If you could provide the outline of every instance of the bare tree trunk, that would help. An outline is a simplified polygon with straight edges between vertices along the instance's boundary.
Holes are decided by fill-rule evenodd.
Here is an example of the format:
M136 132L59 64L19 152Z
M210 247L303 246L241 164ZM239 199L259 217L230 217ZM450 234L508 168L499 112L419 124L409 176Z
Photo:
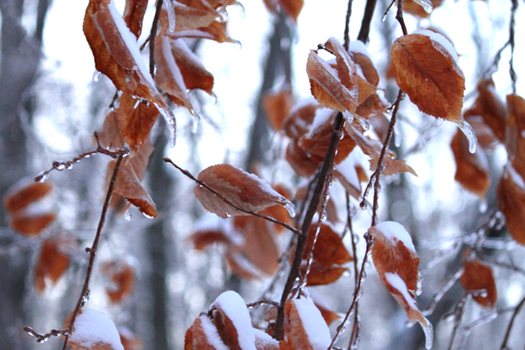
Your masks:
M27 175L30 154L27 147L24 123L30 122L33 105L30 90L36 78L41 55L42 36L49 0L41 0L37 10L36 29L32 36L27 35L21 24L24 6L24 0L1 0L0 4L1 22L0 93L0 151L3 161L0 176L0 194L4 195L7 189L19 179ZM30 340L22 331L23 324L29 322L30 310L24 309L23 301L28 289L26 282L29 270L30 251L18 251L13 254L0 255L0 271L2 271L2 286L0 290L0 338L4 349L28 349ZM0 243L0 249L13 243L13 235L2 236ZM0 205L0 221L2 228L7 225L4 208Z

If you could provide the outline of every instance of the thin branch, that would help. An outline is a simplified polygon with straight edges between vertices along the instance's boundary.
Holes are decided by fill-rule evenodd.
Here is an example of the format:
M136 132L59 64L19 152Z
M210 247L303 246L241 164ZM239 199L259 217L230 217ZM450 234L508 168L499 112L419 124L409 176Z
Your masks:
M43 343L50 339L52 337L65 336L69 335L69 330L65 329L55 330L57 329L52 329L49 333L43 334L41 334L36 331L32 328L28 326L26 326L22 329L31 336L34 337L37 343Z
M358 283L358 275L359 271L358 266L357 247L351 214L350 197L349 193L346 191L346 202L347 222L348 230L350 234L352 251L353 258L354 278L354 292L355 294ZM360 303L356 302L353 322L352 331L349 343L349 349L353 348L357 343L359 339L360 328L359 315L359 304Z
M192 173L187 170L182 168L175 163L169 158L164 158L163 161L172 165L184 175L216 196L224 202L237 210L242 212L268 221L281 226L285 228L298 236L300 234L299 230L287 224L272 217L268 216L242 208L236 205L226 198L221 194L212 188L204 182L196 178Z
M508 42L511 49L511 53L509 63L509 73L512 83L512 88L513 94L516 94L516 86L517 76L514 67L514 62L515 40L515 16L518 6L518 0L511 0L512 4L511 11L511 16L509 26L509 37Z
M94 240L91 247L85 249L89 254L89 260L86 273L85 278L81 292L68 324L67 328L69 332L65 336L64 342L62 350L66 350L70 333L72 332L75 321L81 309L89 297L89 285L94 265L99 242L104 225L111 198L115 187L115 185L120 167L125 155L121 153L118 157L115 164L106 194L99 221Z
M150 73L153 77L155 74L155 39L157 32L158 24L163 3L163 0L157 0L156 4L156 8L153 20L149 37L150 46L149 49L150 58L149 67Z
M510 335L516 318L522 308L525 304L525 297L524 297L515 308L510 320L510 321L506 329L505 335L501 345L500 350L508 349L507 344L510 338Z
M371 21L373 17L374 12L376 5L377 0L367 0L363 17L360 30L358 36L358 40L359 40L364 43L368 42L369 37L370 27Z
M345 20L344 39L344 45L343 43L344 48L348 51L349 50L350 38L349 34L350 20L352 12L352 8L353 0L348 0L346 16Z
M403 0L397 0L397 8L396 19L399 23L402 29L403 35L408 35L408 33L406 25L404 21L403 12Z
M462 319L465 307L470 297L470 294L465 294L457 303L453 312L454 320L454 325L452 331L448 348L448 350L452 350L458 332L461 324L461 319Z
M300 273L300 267L302 260L303 253L305 248L309 230L314 216L318 209L319 205L323 199L322 197L325 193L325 189L327 185L327 181L330 177L333 170L334 161L336 152L340 139L340 135L344 125L344 118L340 111L336 116L333 128L334 128L328 150L320 171L318 180L315 186L314 191L301 226L300 234L297 238L297 242L294 257L288 277L282 293L277 318L274 334L274 338L279 340L283 338L284 314L284 305L289 295L293 288L295 282Z
M53 171L58 171L71 170L74 165L78 163L84 159L88 158L96 154L103 154L115 159L119 157L128 155L130 151L124 148L112 151L101 146L99 140L97 133L94 134L97 144L97 148L93 150L82 153L74 158L70 160L66 161L54 161L51 168L42 172L34 178L34 181L39 182L45 181L49 175Z

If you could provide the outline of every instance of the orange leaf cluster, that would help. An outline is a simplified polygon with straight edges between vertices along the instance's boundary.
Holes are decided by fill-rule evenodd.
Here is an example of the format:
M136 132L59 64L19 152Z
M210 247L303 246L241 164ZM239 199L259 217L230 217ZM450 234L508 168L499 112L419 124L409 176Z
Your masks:
M452 45L448 39L442 35L433 31L425 31L421 34L411 34L400 37L393 44L391 50L391 61L397 82L402 91L406 92L410 99L423 112L441 118L456 122L460 121L465 85L465 79L454 57L455 52L450 52Z
M50 207L49 197L53 188L50 183L38 182L34 182L24 179L11 187L7 192L4 198L4 205L9 216L9 222L11 227L17 232L23 235L32 237L38 235L55 221L56 215Z
M463 287L467 292L472 293L473 299L482 306L487 307L493 307L496 305L497 295L497 291L495 281L492 270L490 266L479 260L467 256L464 261L464 265L463 266L464 270L460 278L460 281Z

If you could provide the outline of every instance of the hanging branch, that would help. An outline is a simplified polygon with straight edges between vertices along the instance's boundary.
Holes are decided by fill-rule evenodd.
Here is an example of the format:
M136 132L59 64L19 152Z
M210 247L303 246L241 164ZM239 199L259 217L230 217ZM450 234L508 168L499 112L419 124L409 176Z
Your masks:
M376 5L377 0L367 0L365 8L365 10L360 30L358 36L358 40L362 41L363 43L367 42L369 38L370 26L373 15Z
M282 293L277 318L274 334L274 338L281 340L284 334L284 305L289 295L293 288L296 279L300 274L300 267L304 250L306 245L309 230L314 216L318 209L319 205L323 199L322 196L325 192L325 188L328 184L328 180L332 174L335 156L340 137L344 124L344 119L342 113L337 113L334 123L332 136L328 150L320 171L318 180L316 183L313 194L305 214L297 240L294 257L288 277Z
M149 65L150 74L154 77L155 71L155 37L157 33L158 24L163 3L163 0L157 0L156 4L156 8L153 20L149 37L150 46L149 49L150 60Z
M263 219L275 224L282 226L296 235L300 235L300 232L295 228L287 224L272 217L268 216L249 210L243 208L236 205L226 198L221 194L212 188L204 182L198 179L192 174L187 170L182 168L175 163L169 158L164 158L163 161L172 165L184 175L201 186L208 191L216 196L224 202L237 210L250 215Z
M510 321L506 329L505 335L501 345L500 350L508 349L507 343L508 343L513 326L514 323L517 316L522 308L525 304L525 297L524 297L515 308L510 320Z
M120 154L117 158L107 190L98 225L97 228L94 240L91 247L86 249L86 251L89 255L89 260L85 277L82 289L74 310L71 315L67 328L68 332L66 332L62 350L66 350L70 335L72 331L76 319L89 296L89 285L94 265L99 242L104 225L111 198L113 193L118 174L122 161L124 158L124 154Z

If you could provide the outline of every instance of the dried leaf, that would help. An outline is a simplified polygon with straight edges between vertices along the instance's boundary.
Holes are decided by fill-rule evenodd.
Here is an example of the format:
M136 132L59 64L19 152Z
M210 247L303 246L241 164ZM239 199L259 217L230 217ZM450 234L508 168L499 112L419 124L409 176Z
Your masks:
M191 327L186 331L184 350L218 350L227 349L226 345L222 341L214 324L204 315L197 317Z
M109 299L113 303L119 303L128 295L132 292L135 280L135 275L133 267L124 261L108 261L103 264L101 268L102 272L108 280L109 284L106 288L106 293Z
M480 305L486 307L493 307L496 305L497 295L497 291L495 281L491 267L480 260L466 257L463 266L464 270L460 278L460 282L465 290L473 295L473 299Z
M490 150L494 148L499 142L499 141L492 130L485 122L482 116L480 116L474 109L470 109L464 112L464 118L470 125L474 131L478 144L485 150Z
M271 188L271 186L255 175L251 174L227 164L219 164L207 168L200 172L198 179L212 189L221 195L225 199L237 207L253 212L257 212L272 206L277 205L283 206L287 209L292 210L293 206L289 200ZM225 218L234 215L245 215L247 214L235 208L211 192L200 186L195 187L195 194L203 206L209 211L221 217Z
M403 11L422 18L430 17L430 13L426 11L425 10L416 0L405 0L403 3ZM442 4L443 0L431 0L432 5L434 9L438 7Z
M137 39L139 38L141 33L142 28L143 20L148 4L148 0L126 0L124 12L123 16L127 26Z
M226 30L226 23L221 21L216 20L206 27L202 27L195 30L189 30L172 33L169 33L169 36L174 39L186 38L205 39L213 40L220 43L227 42L234 42L234 40L227 35Z
M506 145L509 158L514 168L522 177L525 177L525 99L517 95L509 95L507 98L507 103L509 114L507 119L506 138Z
M339 43L334 40L329 40L325 45L336 57L336 69L333 68L319 56L316 51L311 51L308 57L307 64L307 73L309 78L312 95L325 107L341 111L355 112L358 105L358 94L356 70L355 66L347 52Z
M335 321L341 318L341 315L320 304L316 302L315 303L316 307L318 308L321 313L322 316L327 325L329 326Z
M333 265L331 266L318 263L314 261L311 265L306 281L306 286L312 286L325 285L330 284L338 280L348 269L339 265ZM301 267L301 273L304 275L306 272L306 266L303 264Z
M268 121L270 125L274 130L279 131L283 129L284 123L287 116L288 116L293 104L293 96L291 90L288 88L284 88L273 93L267 92L263 95L263 105Z
M190 89L200 89L205 91L209 94L212 94L214 82L213 76L202 64L197 56L191 51L183 40L174 40L172 43L172 51L173 55L182 75L186 88Z
M129 202L140 210L146 217L157 217L157 212L156 207L151 198L142 185L132 163L130 162L130 158L127 158L122 161L117 177L114 189L114 193L125 198ZM115 160L108 164L108 175L111 176L115 165Z
M284 328L286 340L291 349L312 350L327 350L331 342L330 332L327 325L322 317L321 313L312 301L303 297L301 298L288 300L285 304L285 326Z
M512 237L520 244L525 245L525 182L523 177L516 171L511 164L508 163L501 178L497 189L498 205L500 210L504 214L507 228Z
M352 257L344 245L340 235L335 232L329 224L321 224L319 228L319 232L317 236L315 247L313 250L313 261L323 265L341 265L346 263L352 261ZM315 224L310 228L303 256L304 259L308 258L312 249L316 231Z
M456 167L455 180L459 182L464 188L483 198L490 186L490 177L487 160L483 150L479 149L473 154L469 152L469 146L468 141L462 133L462 132L458 130L452 139L451 146L456 163Z
M202 251L210 245L216 243L226 244L230 244L231 240L225 232L221 230L205 229L207 230L199 230L190 235L188 239L192 242L195 249Z
M400 37L393 44L391 50L391 58L398 85L403 91L407 93L413 103L423 112L433 116L457 122L461 117L461 111L463 103L463 95L465 87L465 79L455 59L452 44L443 36L431 31L423 31L423 34L411 34Z
M10 225L14 230L23 235L32 237L40 234L45 229L51 225L55 221L56 217L56 213L47 212L43 212L31 213L29 210L27 213L23 211L14 215L10 219Z
M204 6L198 7L193 7L185 5L179 2L175 2L173 6L175 11L176 19L175 31L179 32L186 30L192 30L207 26L216 20L219 15L214 9L210 8L205 8ZM168 17L164 10L162 16Z
M53 189L52 184L47 182L35 182L24 179L11 187L6 193L4 200L4 206L9 213L13 213L25 208L34 202L38 201L50 194Z
M46 239L42 244L35 264L34 281L35 288L40 294L44 291L46 287L57 283L60 278L67 270L69 266L69 256L63 251L71 242L62 238L52 238L50 239Z
M485 122L492 130L495 136L502 142L505 140L505 129L507 110L505 104L496 93L494 83L492 79L483 79L479 81L477 88L478 96L474 105L470 113L481 116Z
M316 111L319 105L314 103L307 103L299 106L295 106L291 111L287 118L285 119L283 127L286 135L293 140L297 141L302 136L308 131L310 126L313 122Z
M312 160L300 146L295 142L290 142L287 147L285 153L285 157L288 162L296 173L301 176L307 177L311 176L315 173L319 166L319 162Z
M304 0L279 0L281 8L285 13L295 21L297 21L297 19L299 15L304 4Z
M418 273L419 260L410 236L403 226L396 222L390 221L385 221L369 229L369 233L374 239L374 243L371 251L374 265L382 282L395 299L404 309L407 315L410 320L419 322L424 331L427 338L427 344L431 343L432 327L430 323L419 310L414 299L418 288L419 272Z

